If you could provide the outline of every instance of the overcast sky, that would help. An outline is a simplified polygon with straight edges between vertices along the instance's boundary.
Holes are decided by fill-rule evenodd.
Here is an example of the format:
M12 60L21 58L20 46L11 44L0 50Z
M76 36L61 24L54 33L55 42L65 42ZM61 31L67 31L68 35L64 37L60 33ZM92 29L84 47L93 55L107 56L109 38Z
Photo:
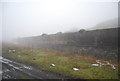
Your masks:
M74 31L83 28L85 29L96 26L99 23L108 20L113 19L118 17L118 7L117 2L81 2L78 0L41 0L38 2L5 2L1 4L0 4L2 12L0 15L3 14L2 17L2 32L3 40L8 40L14 38L20 37L35 36L43 34L41 33L53 34L59 32L64 32L72 30Z

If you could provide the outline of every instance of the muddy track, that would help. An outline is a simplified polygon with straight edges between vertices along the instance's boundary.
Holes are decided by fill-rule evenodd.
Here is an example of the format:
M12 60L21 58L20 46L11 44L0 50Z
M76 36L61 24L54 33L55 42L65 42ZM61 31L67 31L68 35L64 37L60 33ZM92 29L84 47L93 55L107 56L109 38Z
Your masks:
M5 79L21 79L22 76L22 78L25 77L29 79L60 79L64 81L64 79L69 79L60 75L57 75L53 73L42 71L44 70L37 69L31 66L30 66L20 63L14 61L1 57L0 62L2 62L2 72L3 70L2 74L2 78Z

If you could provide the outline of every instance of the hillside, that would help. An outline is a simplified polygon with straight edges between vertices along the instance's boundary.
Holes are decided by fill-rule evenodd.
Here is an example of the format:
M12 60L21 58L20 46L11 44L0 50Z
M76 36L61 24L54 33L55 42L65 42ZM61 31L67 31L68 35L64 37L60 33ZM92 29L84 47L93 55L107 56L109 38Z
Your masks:
M19 79L39 79L40 81L44 81L44 79L47 79L47 81L54 79L57 80L59 79L60 81L62 80L67 81L71 80L69 81L81 81L82 78L82 81L92 81L88 79L101 79L96 81L103 81L103 79L115 79L115 81L118 81L118 64L112 61L105 60L101 60L95 59L89 56L86 56L77 54L72 54L49 49L41 48L42 47L37 47L23 46L12 44L3 43L3 57L2 61L3 65L3 79L5 78L6 79L5 75L7 72L7 76L9 75L10 77L8 78L14 78L13 75L17 77ZM10 49L14 49L15 51L16 52L11 52ZM93 65L96 65L96 63L100 64L96 66ZM6 70L10 70L6 72L4 72ZM73 80L70 79L75 79ZM6 64L6 68L5 66ZM13 69L15 70L12 70Z
M118 30L120 29L116 28L112 28L108 29L103 29L88 31L81 32L65 33L61 33L49 35L43 34L45 35L30 37L22 38L17 40L18 42L19 43L25 45L37 46L41 47L54 49L62 51L69 52L75 54L81 54L88 55L92 56L96 58L112 59L117 59L117 55L118 51L117 52L118 47L117 49L118 41Z

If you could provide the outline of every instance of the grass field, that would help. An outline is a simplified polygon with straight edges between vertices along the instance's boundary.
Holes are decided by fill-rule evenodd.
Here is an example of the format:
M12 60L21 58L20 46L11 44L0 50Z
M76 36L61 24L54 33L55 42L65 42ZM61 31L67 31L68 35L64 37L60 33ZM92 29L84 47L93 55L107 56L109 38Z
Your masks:
M17 61L26 63L27 64L28 64L41 69L58 73L63 75L72 77L76 78L89 79L118 79L118 68L114 70L115 69L113 69L109 66L103 66L101 67L93 66L90 64L96 63L96 59L88 56L83 56L75 54L71 54L65 53L58 51L49 49L45 49L36 47L32 47L18 46L14 46L16 45L11 46L7 45L9 46L3 46L3 56L5 56ZM17 51L14 53L9 53L8 50L10 49L14 49ZM78 71L74 71L73 68L77 68L79 69ZM55 67L52 67L49 65L54 64L55 64ZM118 67L117 64L116 67Z

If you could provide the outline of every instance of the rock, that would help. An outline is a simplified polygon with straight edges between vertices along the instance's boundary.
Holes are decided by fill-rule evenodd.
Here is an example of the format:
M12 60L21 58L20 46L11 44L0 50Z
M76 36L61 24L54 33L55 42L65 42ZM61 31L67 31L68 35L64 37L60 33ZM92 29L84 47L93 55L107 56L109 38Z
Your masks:
M99 66L99 64L92 64L92 66Z
M12 51L14 54L16 50L12 50Z
M80 69L76 68L73 68L74 71L78 71Z
M11 53L15 53L16 50L10 50L7 52Z
M55 67L55 64L54 64L49 65Z
M112 69L116 69L116 67L115 66L111 64Z
M107 64L111 64L107 61L106 62Z
M11 51L13 50L9 50L9 53L13 52Z

